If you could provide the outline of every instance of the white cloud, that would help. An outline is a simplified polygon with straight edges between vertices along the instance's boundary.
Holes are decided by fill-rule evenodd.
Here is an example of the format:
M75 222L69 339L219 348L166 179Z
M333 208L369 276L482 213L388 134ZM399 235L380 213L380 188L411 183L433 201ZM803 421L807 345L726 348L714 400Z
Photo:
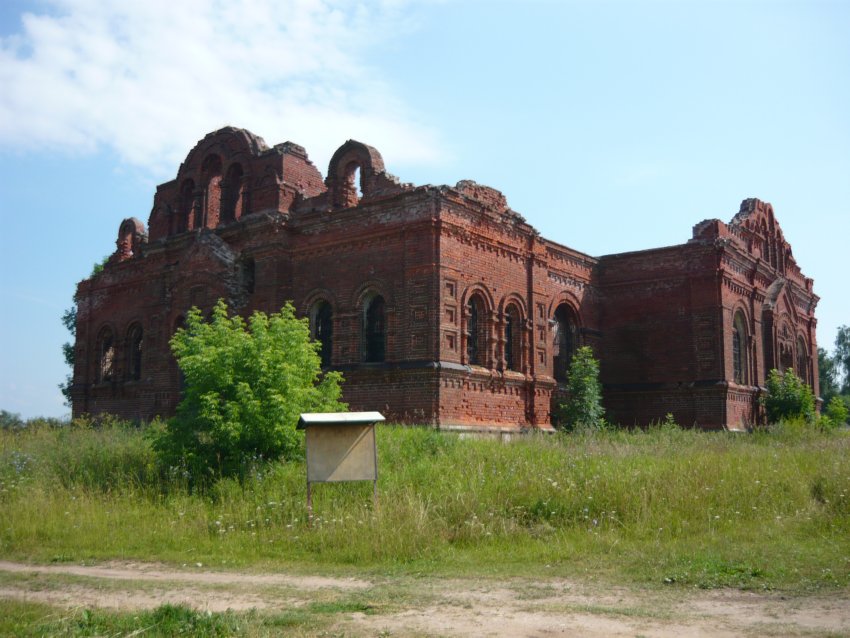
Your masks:
M23 15L23 32L0 40L0 143L6 147L87 152L108 148L130 165L143 167L158 178L170 178L191 147L206 133L228 124L250 129L272 145L289 139L305 146L319 169L324 171L332 151L350 137L377 146L390 162L434 162L438 157L436 137L364 61L370 47L411 27L398 1L351 3L341 0L126 0L53 0L51 13Z

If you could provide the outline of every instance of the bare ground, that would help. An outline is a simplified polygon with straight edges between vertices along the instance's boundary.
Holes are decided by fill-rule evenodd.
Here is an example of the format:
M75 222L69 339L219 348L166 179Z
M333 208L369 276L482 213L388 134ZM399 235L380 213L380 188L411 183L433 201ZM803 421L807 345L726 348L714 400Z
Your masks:
M295 609L307 609L316 602L338 603L341 610L334 618L334 630L353 636L486 636L501 637L600 636L659 637L700 636L850 636L850 603L846 592L827 595L803 596L723 590L707 591L613 587L560 579L456 579L397 577L339 578L312 575L211 571L197 565L180 568L138 563L110 563L98 566L60 565L40 566L0 561L0 598L41 602L68 607L97 607L126 610L156 607L164 603L185 604L197 609L214 611L255 609L272 613ZM364 608L366 612L345 612L345 608Z

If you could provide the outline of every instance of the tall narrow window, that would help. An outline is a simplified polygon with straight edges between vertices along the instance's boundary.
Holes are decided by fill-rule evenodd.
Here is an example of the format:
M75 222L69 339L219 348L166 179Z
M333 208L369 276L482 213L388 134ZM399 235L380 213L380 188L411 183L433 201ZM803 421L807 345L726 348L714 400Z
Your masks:
M204 195L203 210L199 210L196 216L195 229L205 226L212 227L218 226L220 219L220 208L222 200L222 161L219 155L213 154L206 157L202 166L202 183L204 187Z
M733 371L733 378L734 382L741 385L746 384L748 379L747 370L747 351L748 345L745 320L742 313L738 312L735 316L732 333L732 349Z
M796 372L800 379L805 383L810 383L808 371L808 359L806 346L802 337L798 337L796 347L797 345L797 359Z
M97 343L97 350L98 356L96 374L96 383L104 383L112 381L114 376L114 358L115 354L114 339L113 332L109 328L105 328L100 331Z
M486 329L486 307L483 300L479 294L473 294L470 298L467 305L467 364L482 366L486 365L487 338Z
M240 282L243 290L246 294L253 294L255 290L255 277L256 269L255 260L251 257L243 258L239 263Z
M226 179L222 182L221 189L220 223L225 224L229 223L237 219L237 213L241 199L241 195L243 175L243 170L240 164L237 163L230 166L227 172Z
M513 305L509 305L505 314L505 365L508 370L521 371L522 365L522 348L521 323L518 309Z
M566 382L572 359L576 349L576 336L577 330L572 309L566 304L560 304L555 311L553 355L553 375L558 382Z
M181 187L179 205L174 232L179 233L186 232L189 228L189 223L194 211L195 193L195 186L193 180L187 178Z
M313 339L321 344L320 355L322 367L330 366L332 361L332 309L330 305L327 301L320 301L313 306L310 315L311 335Z
M133 324L128 332L127 343L127 375L129 380L140 380L142 369L142 352L143 332L142 327L138 324Z
M363 362L381 362L385 360L386 339L385 306L384 298L377 294L367 301L364 309L363 322Z

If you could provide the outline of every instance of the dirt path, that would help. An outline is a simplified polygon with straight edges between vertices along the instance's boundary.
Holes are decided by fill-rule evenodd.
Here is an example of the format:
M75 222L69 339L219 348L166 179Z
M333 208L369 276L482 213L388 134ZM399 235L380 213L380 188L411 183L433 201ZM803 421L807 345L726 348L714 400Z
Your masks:
M259 609L272 613L295 609L311 610L318 604L337 605L339 612L333 617L334 629L351 636L482 636L505 637L596 636L663 637L698 636L850 636L850 603L846 596L788 597L779 594L732 591L685 591L678 589L613 588L558 579L535 580L525 579L486 580L422 578L384 578L362 579L284 574L209 571L197 565L181 569L141 563L113 563L97 566L58 565L38 566L0 561L0 598L31 600L69 607L100 607L126 610L155 607L165 603L182 603L198 609L213 611Z

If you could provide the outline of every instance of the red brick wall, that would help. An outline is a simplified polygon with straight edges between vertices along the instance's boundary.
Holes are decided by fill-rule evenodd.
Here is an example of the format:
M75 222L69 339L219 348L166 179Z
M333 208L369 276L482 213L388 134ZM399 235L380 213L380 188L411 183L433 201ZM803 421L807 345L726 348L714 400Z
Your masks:
M576 324L576 346L591 345L600 361L608 419L628 425L650 423L672 413L681 424L732 428L757 421L756 399L767 370L793 357L817 388L813 282L802 275L767 203L747 199L729 225L714 219L696 225L692 241L673 247L594 258L540 237L496 190L470 181L441 187L405 185L386 172L380 154L372 147L349 140L334 155L325 181L299 145L288 142L271 148L248 131L229 128L209 134L190 152L174 180L157 187L147 235L139 220L124 220L116 254L100 275L80 283L73 414L107 412L139 420L172 413L179 399L179 374L167 344L179 320L193 304L208 310L219 297L245 316L255 309L273 313L290 300L305 317L320 299L331 304L333 333L332 366L345 374L344 398L355 409L379 409L395 421L488 429L549 428L551 410L565 396L554 380L555 314L563 304ZM366 301L378 293L385 299L386 345L384 362L363 363L363 326ZM735 384L731 332L736 312L746 316L746 383ZM107 325L115 334L115 375L110 382L97 382L98 335ZM467 361L470 296L482 298L481 365ZM129 380L127 330L137 321L144 329L141 380ZM234 220L222 217L221 178L241 174ZM507 316L511 316L513 367L508 369Z

